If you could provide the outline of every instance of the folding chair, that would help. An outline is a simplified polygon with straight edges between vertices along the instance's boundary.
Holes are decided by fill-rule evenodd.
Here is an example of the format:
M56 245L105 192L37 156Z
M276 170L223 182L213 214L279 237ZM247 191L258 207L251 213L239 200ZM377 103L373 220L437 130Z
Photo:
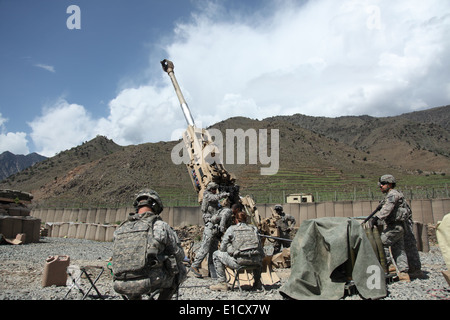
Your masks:
M73 270L67 268L67 273L72 281L71 287L69 289L63 299L65 299L74 287L77 287L78 291L83 295L82 300L84 300L88 295L90 291L91 291L93 287L97 294L99 299L104 299L103 297L95 285L104 271L104 267L98 266L87 266L79 268L80 272L77 272L77 269ZM88 281L90 285L89 289L86 292L81 288L80 281L83 275L85 276ZM90 273L95 270L97 270L97 274L95 280L91 280L91 275ZM92 276L94 275L92 272Z
M233 291L236 283L238 284L239 291L243 292L242 291L242 290L240 282L241 280L244 281L250 285L254 283L254 271L259 269L260 271L261 267L257 265L253 266L242 266L236 269L232 269L234 279L231 288ZM242 275L244 279L240 279L240 275Z

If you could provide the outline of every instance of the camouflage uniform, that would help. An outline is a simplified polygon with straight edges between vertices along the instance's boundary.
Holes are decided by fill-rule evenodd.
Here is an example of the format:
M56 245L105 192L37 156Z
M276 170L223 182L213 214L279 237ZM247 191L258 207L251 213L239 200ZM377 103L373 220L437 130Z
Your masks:
M400 272L409 273L419 272L421 269L421 264L412 227L413 223L410 209L402 193L395 189L390 189L383 200L380 203L381 209L374 216L383 221L385 226L381 234L381 240L383 244L385 252L388 262L394 259ZM389 252L389 247L391 247L392 253L392 258Z
M198 269L205 258L208 254L208 265L211 278L216 278L216 272L214 267L212 255L217 249L221 236L229 226L231 223L231 219L232 213L230 208L224 208L220 209L220 200L230 195L228 193L224 192L216 194L211 192L211 188L218 188L214 183L210 183L205 191L204 190L202 205L203 219L205 226L201 243L199 250L195 254L194 262L191 264L191 268L198 277L202 274L198 274L195 269Z
M275 210L279 217L276 221L276 225L280 233L279 238L290 239L290 232L295 225L296 221L294 217L290 215L285 214L281 205L276 205ZM291 244L291 241L275 240L274 249L274 254L281 252L281 245L285 248L289 248Z
M113 262L114 284L114 290L131 300L140 299L142 294L151 294L159 289L160 291L158 299L163 300L170 299L182 282L186 279L187 271L183 263L185 254L177 235L170 226L159 217L159 214L162 210L162 202L158 214L151 211L140 213L130 214L128 220L122 223L115 232L114 237ZM118 238L128 228L134 228L145 225L152 226L147 232L147 257L138 256L142 242L129 242L125 241L119 242ZM127 269L128 265L134 264L136 260L145 260L146 266L143 272L139 272L139 275L144 273L144 276L138 276L131 271L119 272Z
M262 266L262 261L264 254L258 235L257 227L241 222L236 225L229 227L222 238L220 249L214 252L213 259L217 274L218 280L220 282L226 282L225 271L225 266L236 269L243 265L258 266ZM244 229L250 229L252 232L252 236L250 239L246 239L245 243L236 245L236 233ZM247 244L254 242L257 247L256 249L250 249L251 254L241 253L238 248L245 248ZM255 284L260 284L261 270L257 269L254 274L255 280Z

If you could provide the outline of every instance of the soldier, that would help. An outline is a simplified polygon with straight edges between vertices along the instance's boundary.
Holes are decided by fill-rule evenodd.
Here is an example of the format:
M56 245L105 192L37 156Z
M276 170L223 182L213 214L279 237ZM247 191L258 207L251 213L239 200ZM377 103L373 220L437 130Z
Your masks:
M214 252L213 259L217 274L218 280L218 284L210 286L210 290L217 290L224 291L228 290L228 285L225 276L225 265L233 269L237 269L242 266L259 266L260 268L254 271L254 281L253 289L259 289L262 287L261 278L261 273L262 261L264 257L264 252L258 234L257 228L246 223L247 214L239 210L235 216L235 225L230 226L225 233L222 239L220 249Z
M384 224L384 229L381 234L381 239L388 262L396 263L399 273L400 280L409 281L411 277L422 277L421 264L415 239L412 228L412 212L402 193L395 189L397 183L393 175L384 175L379 178L378 186L380 187L381 192L385 194L385 198L380 203L380 209L369 222L370 227L377 224Z
M114 233L113 255L112 259L114 290L119 293L125 298L132 300L140 300L143 294L154 295L159 291L158 300L170 300L182 282L186 279L187 271L183 263L185 255L177 235L166 222L162 221L160 214L163 209L163 204L158 194L149 188L140 191L134 201L135 213L130 215L127 221L123 222Z
M202 275L198 269L206 256L208 255L208 264L210 276L216 279L216 274L213 262L212 261L212 255L215 250L217 250L221 236L229 225L230 223L232 213L230 208L221 208L220 201L221 200L229 196L230 194L226 192L217 193L218 185L211 181L204 192L201 208L205 225L200 249L196 252L194 261L191 265L191 269L196 277L202 278Z
M274 208L276 215L277 219L275 223L280 233L279 238L290 239L290 233L295 225L296 221L294 217L290 215L286 215L284 211L283 212L283 208L280 204L276 204ZM289 241L279 240L275 240L274 249L274 254L281 252L281 245L285 248L289 248L292 243Z

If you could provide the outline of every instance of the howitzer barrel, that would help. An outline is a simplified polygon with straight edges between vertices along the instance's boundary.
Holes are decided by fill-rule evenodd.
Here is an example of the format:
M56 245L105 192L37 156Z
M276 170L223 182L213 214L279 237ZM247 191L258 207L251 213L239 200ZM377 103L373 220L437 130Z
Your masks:
M165 59L161 61L161 63L162 67L165 72L167 72L171 80L174 87L182 109L184 115L187 122L189 126L195 126L195 123L189 108L185 100L174 74L174 63L166 59Z

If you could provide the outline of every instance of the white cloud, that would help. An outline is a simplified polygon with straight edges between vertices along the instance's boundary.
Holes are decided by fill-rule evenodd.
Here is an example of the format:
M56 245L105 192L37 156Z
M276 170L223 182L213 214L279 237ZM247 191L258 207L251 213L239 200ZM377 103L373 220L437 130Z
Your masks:
M7 119L3 117L0 112L0 153L7 151L11 152L15 154L23 154L25 155L29 153L27 137L26 133L22 132L7 132L5 124L7 121Z
M420 100L423 107L433 107L447 103L443 90L435 85L433 77L445 77L448 84L450 74L443 75L443 70L448 70L449 64L447 57L449 49L450 3L443 1L345 1L323 0L300 5L290 2L277 8L273 15L261 19L256 15L240 21L224 20L218 13L223 11L210 9L204 14L198 14L193 22L177 26L175 41L167 47L168 57L175 62L175 72L192 97L197 113L210 117L213 113L217 118L235 115L235 108L218 110L230 96L239 97L244 101L252 101L257 107L257 112L252 108L239 110L239 115L262 118L268 115L300 113L311 115L336 116L367 113L378 116L396 114L414 110Z
M27 144L26 133L22 132L17 132L15 133L9 132L5 134L3 133L0 134L0 153L7 151L11 152L15 154L21 154L25 155L29 154L29 150Z
M55 73L56 71L54 67L54 66L43 64L35 64L35 66L41 68L50 72Z
M184 120L176 115L179 111L175 103L176 98L167 87L159 90L149 86L125 89L114 99L109 104L109 117L96 119L81 105L68 103L65 99L60 99L55 103L44 108L41 115L29 123L32 130L31 137L39 154L50 157L61 151L74 147L99 135L104 135L113 140L120 145L126 145L170 140L172 131L178 128L185 128Z
M299 113L316 116L369 115L378 116L390 116L426 108L447 105L450 94L450 59L450 2L441 0L362 0L319 0L315 1L277 1L268 3L279 5L263 13L256 11L251 15L228 11L215 1L192 15L192 21L177 25L172 40L168 42L166 34L162 40L168 56L160 57L160 47L150 53L149 62L167 58L174 62L176 76L196 122L205 127L233 116L243 116L260 119L275 115ZM61 101L43 111L43 115L30 123L33 131L31 137L41 153L47 156L74 146L99 134L104 135L122 145L169 140L177 128L185 128L186 124L170 80L159 66L151 65L147 74L154 74L152 82L124 89L109 104L109 116L94 120L84 106Z
M142 86L137 88L131 88L121 91L116 98L109 102L109 109L110 113L108 117L99 119L96 130L97 134L105 135L112 139L117 143L122 145L135 144L152 141L153 142L169 140L172 131L181 126L186 127L178 113L182 113L176 105L176 98L173 93L168 87L158 89L150 86Z
M84 141L92 139L95 126L95 122L83 106L75 104L69 104L65 99L61 99L52 105L48 106L43 109L43 114L29 123L32 130L31 137L36 147L39 154L50 157L63 150L69 149L79 144Z

